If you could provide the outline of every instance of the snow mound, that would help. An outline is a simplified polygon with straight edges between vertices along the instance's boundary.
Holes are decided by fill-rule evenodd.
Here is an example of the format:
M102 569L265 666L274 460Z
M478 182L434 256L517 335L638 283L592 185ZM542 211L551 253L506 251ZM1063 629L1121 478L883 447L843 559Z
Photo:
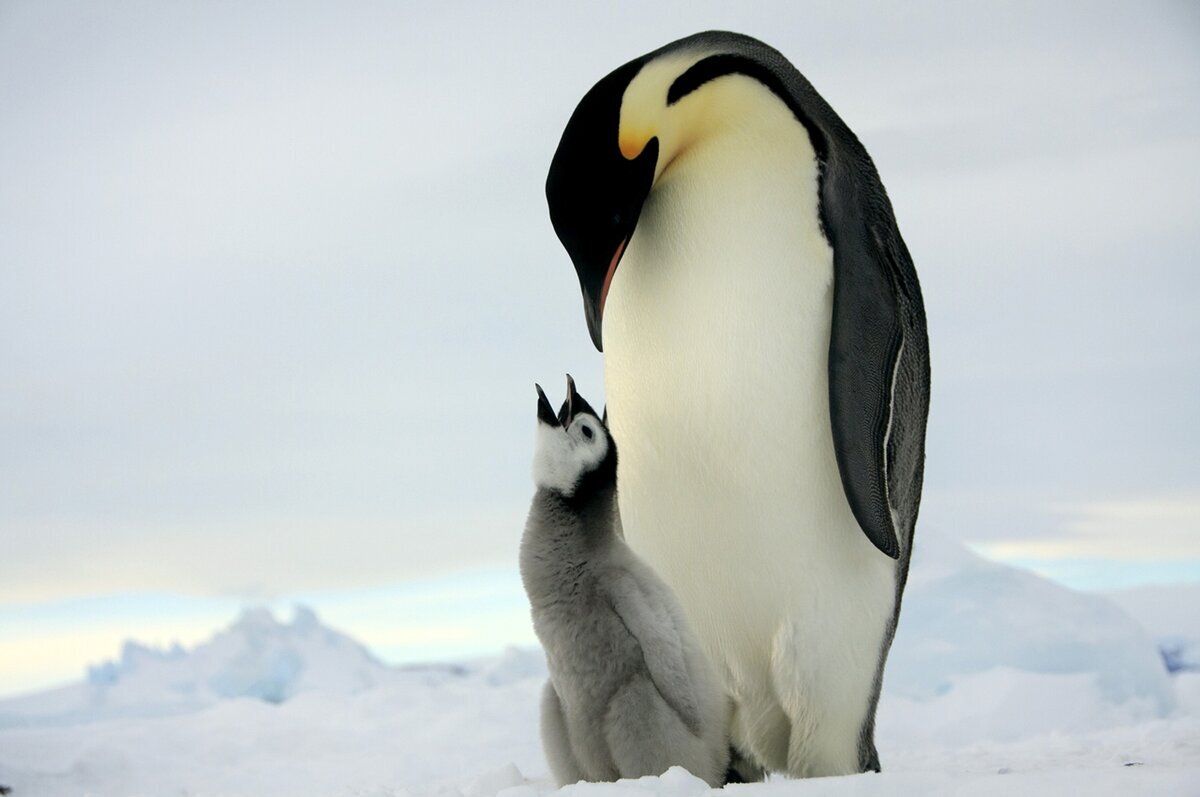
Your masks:
M1103 596L1072 591L1029 572L982 559L960 545L927 532L918 540L898 630L885 674L881 722L886 723L903 713L907 730L937 728L949 737L961 733L966 722L990 726L989 738L1009 738L1033 732L1068 731L1167 715L1176 705L1175 691L1152 638L1136 621ZM953 721L936 721L938 713L955 716ZM926 723L909 722L916 715L925 715Z
M547 667L545 654L541 649L531 650L508 647L499 658L486 661L481 668L481 674L490 686L503 686L515 683L531 678L544 679L547 675Z
M1156 638L1165 666L1173 673L1188 671L1200 671L1200 610L1200 584L1177 584L1144 586L1113 592L1108 596L1119 606L1143 625Z
M248 698L278 704L302 692L319 691L348 695L367 690L397 676L397 671L378 661L359 642L321 624L313 610L297 605L291 623L280 623L267 608L246 609L234 624L189 651L177 644L163 651L127 640L118 658L89 667L86 683L0 704L0 725L42 724L126 716L158 716L200 709L222 700Z
M349 694L371 688L381 681L390 670L356 641L321 624L312 610L298 605L291 624L281 623L265 608L249 609L229 628L187 653L177 645L165 652L153 650L133 642L126 642L119 661L89 667L88 684L116 699L182 695L221 699L249 697L279 704L299 692L315 689Z
M711 788L702 780L681 767L675 765L659 776L623 779L613 783L590 783L582 782L565 786L557 790L548 784L527 784L505 789L496 793L496 797L541 797L548 794L555 794L561 797L698 797L719 792Z

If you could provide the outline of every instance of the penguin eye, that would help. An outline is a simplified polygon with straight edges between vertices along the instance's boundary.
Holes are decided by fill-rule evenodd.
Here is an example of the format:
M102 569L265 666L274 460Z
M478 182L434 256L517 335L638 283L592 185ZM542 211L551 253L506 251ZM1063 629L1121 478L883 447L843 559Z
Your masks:
M593 432L590 426L584 425L580 428L585 438L590 439L593 437Z
M613 226L620 226L622 220L622 216L619 212L612 215L612 222Z

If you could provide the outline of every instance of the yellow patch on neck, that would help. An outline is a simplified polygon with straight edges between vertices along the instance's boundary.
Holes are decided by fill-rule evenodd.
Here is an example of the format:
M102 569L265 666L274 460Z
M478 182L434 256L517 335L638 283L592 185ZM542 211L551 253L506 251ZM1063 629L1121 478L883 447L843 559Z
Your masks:
M628 160L633 160L638 157L654 134L650 131L639 130L634 132L628 131L622 131L619 135L619 148L623 156Z
M694 51L673 56L657 59L645 65L628 85L622 99L618 132L618 145L623 156L631 161L640 155L651 138L659 137L660 159L663 147L670 146L674 125L667 104L667 97L671 84L689 68L711 53L703 51Z

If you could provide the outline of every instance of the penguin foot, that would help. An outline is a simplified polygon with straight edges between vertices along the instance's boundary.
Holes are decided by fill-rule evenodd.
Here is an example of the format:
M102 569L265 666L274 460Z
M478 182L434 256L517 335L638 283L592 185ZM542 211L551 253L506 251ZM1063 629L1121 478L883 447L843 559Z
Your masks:
M740 752L737 748L730 746L730 758L724 781L725 785L732 784L762 782L767 774L765 769Z

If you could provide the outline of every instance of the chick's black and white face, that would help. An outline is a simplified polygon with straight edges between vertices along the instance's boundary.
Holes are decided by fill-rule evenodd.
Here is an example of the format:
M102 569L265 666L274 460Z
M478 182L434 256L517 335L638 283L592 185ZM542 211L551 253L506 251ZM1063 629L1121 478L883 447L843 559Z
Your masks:
M597 469L606 459L609 453L610 441L607 433L600 420L591 414L584 413L575 415L566 426L548 424L539 420L537 427L533 473L536 487L553 490L570 497L583 476Z

